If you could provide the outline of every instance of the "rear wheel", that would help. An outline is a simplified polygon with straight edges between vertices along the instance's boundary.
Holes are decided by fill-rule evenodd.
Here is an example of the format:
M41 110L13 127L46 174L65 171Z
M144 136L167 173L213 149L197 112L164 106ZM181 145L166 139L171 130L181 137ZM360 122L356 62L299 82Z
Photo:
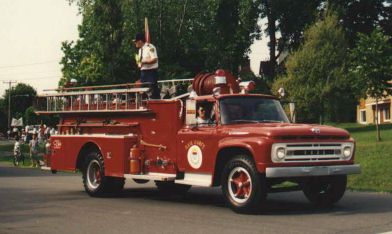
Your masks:
M171 182L159 181L155 181L155 183L159 192L165 195L176 195L174 194L182 195L186 194L191 187L191 185L175 184L174 182L170 181Z
M90 196L97 197L101 197L106 196L115 195L120 192L123 188L124 184L124 178L120 178L112 177L105 176L104 163L103 159L101 154L96 152L90 152L87 156L86 164L83 173L83 182L85 190Z
M347 183L347 175L338 175L340 176L316 177L310 178L302 183L302 189L304 194L310 202L316 205L327 206L331 205L339 201L343 196L345 192Z
M229 206L237 213L254 213L260 206L260 205L267 195L265 176L259 174L253 162L246 155L240 155L229 161L224 168L222 175L222 182L221 180L223 194Z

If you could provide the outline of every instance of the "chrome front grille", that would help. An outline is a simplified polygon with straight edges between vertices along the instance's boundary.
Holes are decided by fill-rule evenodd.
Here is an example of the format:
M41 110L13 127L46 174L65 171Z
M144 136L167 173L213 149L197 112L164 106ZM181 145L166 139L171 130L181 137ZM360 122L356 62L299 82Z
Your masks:
M338 160L341 158L342 150L342 144L326 144L318 143L316 144L286 144L286 156L284 161L289 162L317 161L323 161Z
M271 154L273 162L309 162L332 161L340 161L347 160L350 158L343 158L343 151L344 147L351 146L352 148L353 144L351 143L277 143L273 145ZM280 151L284 150L285 158L278 158L277 153L280 149Z

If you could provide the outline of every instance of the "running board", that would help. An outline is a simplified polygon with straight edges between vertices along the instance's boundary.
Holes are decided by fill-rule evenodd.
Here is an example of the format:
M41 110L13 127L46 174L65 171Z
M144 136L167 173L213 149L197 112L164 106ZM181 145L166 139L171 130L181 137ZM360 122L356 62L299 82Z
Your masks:
M212 184L212 175L210 174L205 174L189 173L185 173L184 175L184 179L178 179L174 181L177 184L182 184L198 186L206 187L210 187Z
M124 174L124 178L129 179L139 179L146 180L163 181L174 181L176 177L176 175L175 174L157 173L150 173L146 174Z

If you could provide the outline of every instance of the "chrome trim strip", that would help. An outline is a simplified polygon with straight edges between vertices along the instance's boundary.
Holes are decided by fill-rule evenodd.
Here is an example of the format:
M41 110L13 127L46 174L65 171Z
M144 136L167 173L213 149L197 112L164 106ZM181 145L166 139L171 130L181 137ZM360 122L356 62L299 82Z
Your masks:
M353 165L347 165L325 166L318 166L296 167L270 167L266 168L266 177L269 178L295 177L320 176L337 175L358 174L362 171L359 164L355 164Z
M193 173L185 173L184 178L185 179L177 179L176 178L175 183L179 184L196 185L194 186L210 187L212 184L212 174Z

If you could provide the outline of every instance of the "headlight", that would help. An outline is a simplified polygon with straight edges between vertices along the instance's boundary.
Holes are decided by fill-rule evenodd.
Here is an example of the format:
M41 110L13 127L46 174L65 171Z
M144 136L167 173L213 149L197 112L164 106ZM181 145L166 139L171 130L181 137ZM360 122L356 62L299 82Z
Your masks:
M276 153L276 157L280 160L284 159L286 155L285 148L283 147L279 147L278 149L277 147Z
M349 158L351 156L352 152L352 148L350 146L346 146L345 148L344 146L343 153L343 157L345 158Z
M342 146L341 158L344 160L348 160L353 156L354 148L354 144L352 143L344 143Z
M271 158L272 162L276 163L280 163L283 162L286 157L287 151L286 153L287 148L286 147L286 143L275 143L272 145L271 152Z

